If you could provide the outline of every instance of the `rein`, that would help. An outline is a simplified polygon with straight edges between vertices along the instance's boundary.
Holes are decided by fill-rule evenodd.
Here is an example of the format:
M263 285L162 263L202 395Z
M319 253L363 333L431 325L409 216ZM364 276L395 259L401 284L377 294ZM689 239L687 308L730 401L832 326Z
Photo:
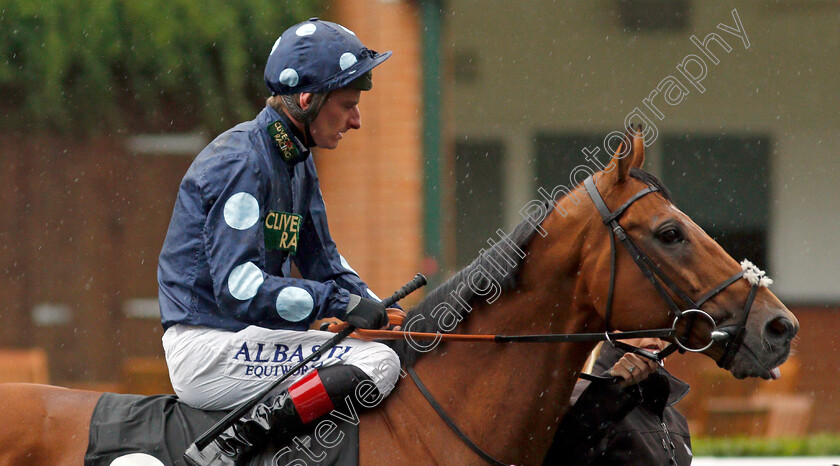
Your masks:
M717 330L717 324L709 314L699 309L703 304L745 276L745 272L751 268L757 270L759 277L764 274L747 261L748 266L742 264L742 270L730 277L695 301L676 284L632 239L621 226L618 221L627 208L643 196L658 191L657 187L648 187L638 192L614 211L609 210L596 187L594 179L590 176L583 182L588 194L599 212L605 225L611 229L611 265L610 282L605 313L606 332L600 333L514 335L454 334L383 330L371 330L357 329L355 335L366 340L395 340L400 339L472 342L519 343L555 343L605 341L619 348L659 362L674 352L703 352L716 341L721 341L726 346L726 353L717 361L719 366L727 369L744 338L746 321L759 285L751 280L752 286L743 314L733 334ZM615 243L616 237L624 245L639 268L661 296L675 317L671 328L616 332L611 324L612 305L615 292L616 259L617 251ZM710 341L705 346L694 348L687 346L686 340L694 321L698 317L706 318L712 327ZM659 353L654 353L625 344L618 340L650 337L661 338L674 338L674 342ZM684 310L680 308L665 289L662 283L690 307ZM684 317L689 319L685 334L681 337L677 335L677 325ZM337 331L341 326L330 325L330 330ZM401 321L397 320L391 324L401 325Z
M607 333L546 334L524 335L459 334L449 334L405 331L383 330L373 330L357 329L353 335L366 340L398 340L402 339L419 340L438 340L448 342L483 342L506 343L512 342L525 343L554 343L600 341L611 340L657 337L657 338L674 336L675 330L671 329L660 329Z
M610 229L611 263L610 282L605 313L606 332L602 333L525 335L476 335L429 333L382 330L356 330L361 338L384 339L404 338L470 342L486 341L500 343L514 342L547 343L606 341L617 348L660 362L675 351L703 352L717 341L724 345L725 352L716 364L728 370L745 337L747 319L759 287L772 283L759 269L746 260L741 263L742 270L727 279L695 301L676 284L632 239L617 221L629 206L645 195L658 191L656 187L651 186L638 192L613 212L609 210L596 187L594 179L591 175L583 182L587 192L601 215L603 223ZM644 275L652 284L675 317L671 328L631 331L617 333L610 323L615 286L617 249L615 242L617 237ZM741 278L746 278L752 284L743 312L735 326L734 333L718 329L717 322L707 313L698 308ZM408 367L407 372L428 402L455 434L484 461L495 466L505 465L484 451L467 436L448 415L424 385L412 367ZM688 337L697 317L707 319L712 328L708 344L697 348L688 347ZM618 340L644 337L673 338L673 342L659 353L655 353L629 345ZM664 287L669 289L689 307L682 310ZM677 325L681 319L688 319L684 335L677 335ZM580 374L582 378L593 380L614 380L614 378Z

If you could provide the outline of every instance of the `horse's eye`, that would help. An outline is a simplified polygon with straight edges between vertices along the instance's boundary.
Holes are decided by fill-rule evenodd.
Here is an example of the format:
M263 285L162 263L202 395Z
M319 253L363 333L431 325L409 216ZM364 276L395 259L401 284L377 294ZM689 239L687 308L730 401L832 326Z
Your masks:
M670 227L661 231L657 234L657 238L663 243L668 245L677 243L683 241L684 238L682 232L678 228L674 227Z

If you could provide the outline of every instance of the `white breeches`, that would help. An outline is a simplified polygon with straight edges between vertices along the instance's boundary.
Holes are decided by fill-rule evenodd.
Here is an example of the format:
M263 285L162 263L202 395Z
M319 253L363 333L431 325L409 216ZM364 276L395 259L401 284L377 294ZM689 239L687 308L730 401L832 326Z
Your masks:
M182 325L175 325L166 330L162 339L171 382L176 393L181 400L193 407L212 410L231 409L252 398L302 360L317 350L336 334L315 330L303 331L273 330L255 326L250 326L238 332ZM400 376L400 361L392 349L380 343L347 338L283 382L276 390L285 390L298 378L312 369L339 364L350 364L364 371L376 385L382 395L387 397Z

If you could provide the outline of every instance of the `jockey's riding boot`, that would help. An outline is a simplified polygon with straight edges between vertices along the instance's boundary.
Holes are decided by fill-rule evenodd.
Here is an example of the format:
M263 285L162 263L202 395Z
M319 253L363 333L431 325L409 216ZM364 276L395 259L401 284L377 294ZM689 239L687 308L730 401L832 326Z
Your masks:
M284 438L297 432L305 425L334 410L333 400L339 400L354 390L359 381L369 379L358 367L347 365L338 365L311 371L291 385L289 389L269 397L255 406L250 412L239 419L202 450L198 450L195 444L191 445L184 454L185 461L191 466L232 466L244 464L251 455L263 448L271 437Z

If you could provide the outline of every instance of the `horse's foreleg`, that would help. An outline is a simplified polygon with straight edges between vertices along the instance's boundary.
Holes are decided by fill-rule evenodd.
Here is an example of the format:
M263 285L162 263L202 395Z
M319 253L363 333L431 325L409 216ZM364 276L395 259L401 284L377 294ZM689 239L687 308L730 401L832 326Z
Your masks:
M0 384L0 465L82 465L88 442L89 424L94 407L101 394L93 392L74 390L44 385L24 384Z

